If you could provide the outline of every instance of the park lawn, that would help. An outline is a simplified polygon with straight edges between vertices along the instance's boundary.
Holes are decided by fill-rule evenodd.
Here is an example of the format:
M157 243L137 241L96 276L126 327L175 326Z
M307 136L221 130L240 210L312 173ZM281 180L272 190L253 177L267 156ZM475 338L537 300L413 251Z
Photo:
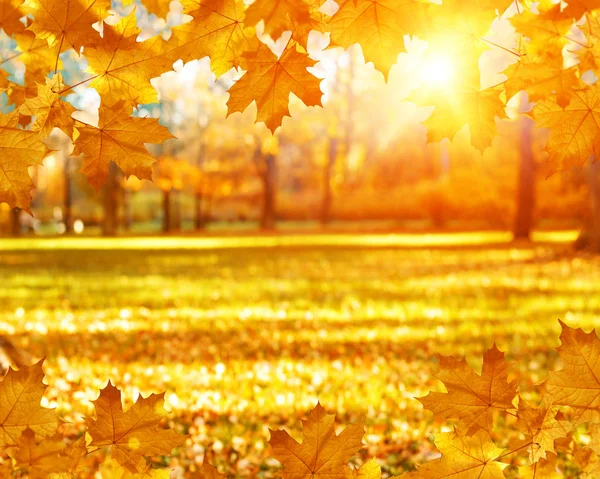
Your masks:
M467 355L469 363L478 368L482 351L496 343L524 374L523 391L542 381L555 364L560 320L589 329L600 324L600 259L573 253L562 235L551 242L514 246L504 241L474 241L422 238L435 248L419 248L416 237L406 244L383 237L349 235L322 241L287 236L275 244L261 237L234 245L212 237L209 245L195 239L153 239L60 241L27 239L0 241L0 331L38 357L46 357L47 406L57 406L75 436L81 429L82 414L91 413L91 403L108 379L124 390L129 402L139 395L166 390L166 401L173 412L171 425L191 435L186 446L169 463L190 471L206 452L233 477L273 477L278 463L268 459L268 427L300 431L300 420L319 400L328 410L337 412L340 425L366 418L365 455L377 455L385 473L398 473L432 454L431 435L440 429L414 398L442 388L432 375L436 366L435 354Z

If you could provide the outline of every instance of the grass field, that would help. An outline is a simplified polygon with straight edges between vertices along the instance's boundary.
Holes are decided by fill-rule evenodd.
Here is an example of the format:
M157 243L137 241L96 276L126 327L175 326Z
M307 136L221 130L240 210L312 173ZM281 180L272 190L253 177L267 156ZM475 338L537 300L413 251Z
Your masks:
M477 367L481 351L496 342L525 373L524 389L544 379L557 360L550 348L558 345L559 319L586 328L600 325L600 259L573 255L563 236L543 238L554 242L514 247L499 238L495 241L466 241L459 237L428 239L436 248L411 248L400 239L350 236L324 241L288 237L276 244L262 238L233 244L177 240L99 240L21 240L0 242L0 333L11 334L16 343L46 360L47 404L57 406L76 434L83 413L90 413L92 400L110 377L130 398L166 389L175 427L191 435L187 447L170 462L188 471L208 453L213 461L228 469L232 477L272 477L277 465L268 458L268 427L286 427L299 432L301 417L320 400L327 409L338 413L341 425L365 416L367 428L365 455L378 455L385 473L401 472L429 454L431 433L437 430L414 397L423 395L431 388L442 389L433 376L436 353L466 356Z

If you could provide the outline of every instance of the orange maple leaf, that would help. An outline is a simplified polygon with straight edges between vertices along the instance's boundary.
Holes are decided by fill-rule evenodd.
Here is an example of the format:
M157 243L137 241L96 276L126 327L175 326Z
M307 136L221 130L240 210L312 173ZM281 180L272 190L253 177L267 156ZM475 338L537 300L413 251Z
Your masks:
M414 0L344 0L339 3L339 9L328 23L331 34L332 43L346 48L357 43L361 45L366 61L374 63L375 68L383 73L386 79L392 66L397 62L398 55L405 50L404 45L404 35L417 34L421 26L427 24L427 14L429 6L425 3Z
M21 20L24 14L21 8L24 0L3 0L0 7L0 27L8 36L12 36L13 34L22 32L26 26Z
M101 107L98 127L83 123L77 123L75 130L75 144L74 155L85 154L81 171L88 179L91 185L98 189L105 183L108 177L110 161L116 163L127 176L134 175L140 179L151 179L152 173L151 167L155 160L148 152L144 143L160 143L173 137L165 126L160 125L157 119L131 117L121 102L109 107Z
M163 429L159 427L160 421L168 415L163 405L165 393L153 394L146 398L140 397L128 411L124 412L121 400L121 391L109 382L105 388L101 390L99 398L93 402L96 413L97 419L87 419L88 432L92 439L89 446L107 447L111 449L112 458L132 473L144 471L143 456L169 455L174 448L184 444L185 436L177 434L173 429Z
M243 0L182 0L185 13L193 17L193 21L174 28L171 42L178 46L177 51L184 62L209 55L211 62L211 68L217 78L230 70L242 66L243 52L256 50L260 44L256 37L254 27L244 23L245 7Z
M349 471L347 475L347 479L381 479L381 469L379 465L375 459L371 459L363 464L360 468Z
M0 446L9 446L18 445L21 434L28 428L39 436L46 437L55 433L59 424L58 418L53 410L41 407L40 402L47 387L42 381L44 374L42 367L43 360L31 366L23 366L17 371L9 369L7 374L0 383Z
M245 63L244 67L247 71L229 90L230 96L227 102L229 116L232 112L242 112L255 100L257 105L257 121L263 121L272 133L280 126L284 117L289 115L288 103L290 93L294 93L308 106L321 105L320 79L308 72L307 68L314 66L315 62L304 52L300 51L294 41L284 51L279 59L266 45L262 45L254 52L246 52L245 57Z
M192 477L194 479L224 479L227 477L223 474L220 474L215 466L209 463L204 459L203 463L198 472L193 474Z
M76 111L74 107L60 97L61 92L66 88L60 73L46 80L46 85L38 85L38 93L37 97L26 100L21 106L19 110L22 114L35 116L36 120L33 129L39 132L41 138L45 138L49 136L51 132L55 127L59 128L71 138L73 133L74 120L71 115Z
M537 103L533 110L533 115L539 128L550 128L550 133L547 148L549 154L548 165L550 173L568 169L574 166L582 166L591 155L597 155L600 151L598 147L600 138L600 96L598 92L598 86L595 84L586 88L573 91L573 97L566 107L562 108L555 96L551 96Z
M486 479L504 479L503 471L507 464L499 462L503 449L496 447L486 431L480 430L473 437L460 436L455 433L449 433L435 434L435 445L442 454L442 458L426 463L419 467L415 477L425 479L441 479L446 478L465 479L469 478Z
M564 366L561 371L551 372L546 384L546 390L552 396L554 405L569 406L574 410L573 418L574 426L596 419L600 410L600 363L598 359L600 355L600 341L594 329L589 334L580 329L570 328L560 320L562 331L560 338L562 343L558 350L560 358Z
M284 31L289 30L291 22L302 24L309 22L311 17L308 4L301 0L256 0L247 8L245 22L251 25L255 25L262 20L264 23L264 32L275 39L280 37Z
M532 464L546 458L546 452L555 452L554 447L554 440L565 437L571 431L571 424L567 421L557 420L556 415L560 407L551 403L553 399L549 396L545 396L541 403L537 408L522 400L520 402L517 416L518 420L516 424L517 428L526 434L526 440L531 441L532 445L528 448L529 454L529 459Z
M508 382L508 365L505 361L503 352L499 351L495 345L484 354L482 374L480 375L470 368L464 358L459 361L451 357L440 357L440 371L436 376L447 387L448 393L430 392L426 397L418 398L425 408L433 412L435 418L439 420L457 420L458 427L465 430L476 430L482 428L491 431L495 413L513 408L512 401L517 393L517 381Z
M28 167L40 165L48 150L40 138L37 131L27 131L19 128L19 113L17 109L10 113L5 115L0 115L0 202L6 202L12 206L19 207L30 213L29 205L31 200L30 191L34 186L28 172Z
M278 431L270 430L271 437L269 442L272 448L273 456L284 466L280 474L285 479L316 479L320 478L345 477L349 471L348 462L363 445L364 426L360 424L352 425L345 428L339 436L335 434L335 415L327 414L324 408L319 403L310 413L308 419L303 421L303 442L299 443L283 430Z

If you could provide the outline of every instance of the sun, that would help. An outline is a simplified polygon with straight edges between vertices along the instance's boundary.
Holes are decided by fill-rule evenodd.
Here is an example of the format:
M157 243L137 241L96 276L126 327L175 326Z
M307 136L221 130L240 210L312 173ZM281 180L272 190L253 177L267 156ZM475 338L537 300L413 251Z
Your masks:
M421 83L431 88L442 89L449 89L453 84L456 73L454 65L449 56L440 54L433 54L425 57L421 65L419 74Z

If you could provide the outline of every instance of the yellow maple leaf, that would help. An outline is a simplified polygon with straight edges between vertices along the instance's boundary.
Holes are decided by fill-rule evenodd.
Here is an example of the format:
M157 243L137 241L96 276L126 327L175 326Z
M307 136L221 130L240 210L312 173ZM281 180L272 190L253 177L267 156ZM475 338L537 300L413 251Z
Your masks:
M8 36L12 36L14 34L22 32L26 26L21 20L24 14L21 8L24 0L3 0L0 9L0 27Z
M154 14L160 18L166 18L170 10L170 6L171 0L144 0L140 3L146 8L148 12ZM136 4L135 0L122 0L123 6L128 6Z
M16 446L8 451L9 455L15 460L15 467L22 469L26 469L30 479L46 479L50 473L56 474L71 471L76 461L63 453L67 446L62 435L58 434L52 437L43 440L38 444L36 440L35 434L31 429L27 428L23 432L17 441Z
M565 477L564 473L558 470L555 463L556 461L556 455L549 455L549 460L542 460L530 465L522 466L518 467L518 477L521 479L560 479Z
M164 393L158 394L152 394L146 398L140 397L128 411L124 412L121 400L121 392L109 382L107 386L101 390L99 398L93 402L97 419L87 419L88 432L92 439L89 446L107 447L111 449L112 458L127 470L133 473L143 472L143 456L169 455L174 448L184 444L185 436L177 434L173 429L163 429L159 427L160 421L168 415L163 405L164 401Z
M344 478L349 470L348 462L363 445L364 426L360 424L352 425L345 428L339 436L335 434L335 415L326 414L325 409L319 403L309 414L308 420L303 420L302 443L299 443L283 430L278 431L270 430L271 437L269 442L272 448L273 457L283 464L281 475L284 479L321 479L337 477Z
M0 115L0 202L5 202L12 206L21 208L28 212L31 199L30 191L34 186L28 172L30 166L42 165L42 161L48 150L40 139L38 132L19 129L19 114L16 110L8 114Z
M32 15L35 20L28 28L34 32L39 39L45 39L50 46L58 44L60 52L73 48L79 53L81 47L96 44L100 39L100 35L92 25L103 20L107 15L111 4L110 0L25 0L22 9L25 14Z
M110 161L116 163L127 176L134 175L140 179L151 179L152 172L151 167L155 160L148 152L144 143L159 143L173 137L169 132L167 128L159 124L157 119L131 117L121 102L110 107L101 107L98 127L82 123L77 124L75 134L75 144L74 155L84 154L82 172L88 179L91 185L98 189L105 183L108 177Z
M290 43L279 58L265 45L261 45L255 52L245 54L245 63L244 67L247 71L229 90L230 97L227 102L229 116L232 112L242 112L255 100L257 108L257 121L263 121L272 133L280 126L284 117L289 115L289 94L293 93L308 106L321 105L321 99L320 80L306 69L316 63L294 45Z
M596 419L600 410L600 363L598 359L600 355L600 341L594 329L589 334L580 329L570 328L561 321L562 332L560 337L561 345L558 349L560 358L564 366L561 371L551 372L546 384L546 391L552 396L554 404L561 406L570 406L574 412L573 416L574 426Z
M574 166L582 166L591 155L596 155L600 152L598 148L600 137L600 96L598 92L598 86L596 84L580 90L574 90L572 99L565 108L561 107L555 97L551 96L537 103L533 110L533 115L539 128L550 128L550 133L546 149L549 153L548 168L550 173L568 169Z
M379 465L375 459L371 459L363 464L360 468L356 469L351 469L347 474L347 479L381 479L381 469Z
M448 393L431 392L426 396L418 399L425 408L433 412L435 418L439 420L457 420L458 427L465 430L476 430L481 428L489 430L493 427L494 414L513 408L512 401L517 393L517 381L508 381L508 365L505 361L504 355L494 346L484 354L482 374L480 375L470 368L464 358L459 360L449 357L440 357L440 370L435 376L444 383Z
M47 138L55 127L59 128L71 138L73 133L74 120L71 115L76 111L72 105L61 98L61 92L66 88L61 75L59 72L51 78L47 79L45 85L38 85L38 95L34 98L26 100L21 106L19 110L22 114L35 116L36 120L32 128L39 132L41 138Z
M442 454L442 458L426 463L419 467L415 477L423 479L442 479L446 478L459 479L504 479L503 469L508 465L498 461L504 449L497 448L486 431L480 430L473 437L460 436L455 433L448 433L436 434L435 445Z
M428 22L427 14L429 6L416 0L346 0L339 2L339 9L328 23L331 34L331 40L333 44L347 48L357 43L361 45L366 61L374 63L375 68L383 73L386 79L392 66L397 62L398 55L405 50L404 45L404 36L418 33L420 28Z
M10 369L0 384L0 446L9 446L18 445L21 434L28 428L39 436L46 437L55 433L58 427L59 421L54 411L43 407L39 404L47 387L42 381L44 374L42 367L43 360L31 366L23 366L17 371ZM5 137L1 134L0 139Z
M555 452L554 445L555 440L566 436L571 431L571 424L567 421L557 420L556 415L560 407L551 403L553 399L549 396L545 396L540 405L536 408L523 400L520 401L517 416L518 420L516 424L517 428L525 434L527 440L533 443L528 449L529 453L529 459L532 464L546 458L546 452Z
M184 62L209 55L211 62L211 68L217 78L232 69L240 67L243 52L256 50L260 44L256 37L254 27L244 23L245 7L243 0L183 0L184 12L193 17L193 21L174 28L171 42L177 46L177 51Z
M29 31L25 31L14 36L19 54L14 56L26 66L25 79L28 84L34 84L36 81L41 82L45 79L49 71L55 67L62 69L62 62L59 57L59 50L58 45L49 48L47 41L36 37L34 33ZM59 58L57 65L55 61Z
M301 0L256 0L247 8L245 22L250 25L255 25L262 20L264 23L264 32L275 39L280 37L284 31L289 30L292 22L302 24L309 22L311 17L308 4Z

